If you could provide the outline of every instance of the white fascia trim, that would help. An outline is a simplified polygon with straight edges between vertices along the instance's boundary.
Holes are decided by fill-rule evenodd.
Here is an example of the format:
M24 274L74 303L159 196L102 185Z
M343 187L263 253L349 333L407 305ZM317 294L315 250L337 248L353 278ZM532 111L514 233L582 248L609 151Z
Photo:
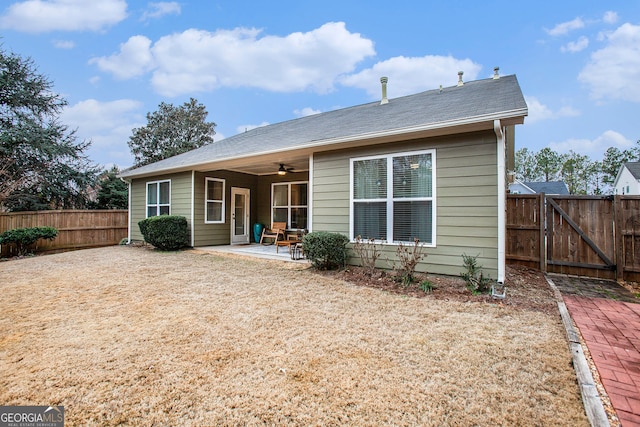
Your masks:
M498 114L483 115L474 117L450 121L440 122L426 125L422 125L361 134L346 137L342 137L320 140L298 145L293 148L289 147L276 150L268 150L261 152L226 158L217 160L220 162L249 158L264 155L297 150L311 148L329 146L342 143L353 142L361 140L373 139L427 131L450 127L462 126L490 121L494 121L509 118L522 116L527 114L527 109L522 109L511 112L505 112ZM194 167L207 164L211 162L204 161L190 166Z
M497 253L498 259L498 272L497 283L504 283L506 270L506 172L505 149L505 139L500 120L496 119L494 122L494 130L497 140L497 164L498 208L497 217L498 233L498 249Z
M287 147L275 150L269 150L236 156L232 156L212 161L205 161L146 172L142 172L140 176L161 174L179 172L189 168L196 168L214 163L218 163L279 153L319 147L326 147L338 144L370 139L374 139L427 131L453 127L469 125L492 121L518 117L525 117L528 113L528 108L520 109L465 118L428 124L360 134L346 137L340 137L328 139L323 139L300 144L294 147ZM128 177L137 177L133 174L124 176Z

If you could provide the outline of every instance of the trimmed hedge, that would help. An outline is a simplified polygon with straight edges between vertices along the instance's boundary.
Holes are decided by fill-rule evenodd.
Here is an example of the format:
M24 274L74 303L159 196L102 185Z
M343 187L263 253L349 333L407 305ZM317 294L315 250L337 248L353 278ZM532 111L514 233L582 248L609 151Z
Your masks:
M190 242L187 219L183 216L171 215L162 215L147 218L138 222L139 227L145 241L150 244L161 250L168 251L177 250L190 245Z
M331 269L344 267L347 259L347 251L346 246L349 241L348 237L338 233L322 232L313 232L304 236L302 243L304 252L307 258L312 262L313 266L319 269Z
M33 245L40 239L52 240L56 238L59 231L53 227L32 227L30 228L20 228L4 231L0 236L0 244L12 244L16 246L17 251L20 256L33 252Z

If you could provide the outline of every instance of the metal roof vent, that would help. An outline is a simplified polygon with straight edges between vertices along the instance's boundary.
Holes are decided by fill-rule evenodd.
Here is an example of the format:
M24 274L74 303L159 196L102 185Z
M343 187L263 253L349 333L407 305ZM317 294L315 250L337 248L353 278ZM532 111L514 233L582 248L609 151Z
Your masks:
M382 87L382 98L380 104L386 104L389 102L387 96L387 87L388 77L381 77L380 80Z
M499 73L499 67L495 66L497 67L494 67L494 72L493 79L496 80L500 78Z
M459 71L458 74L458 81L457 86L463 86L464 84L462 77L463 75L463 71Z

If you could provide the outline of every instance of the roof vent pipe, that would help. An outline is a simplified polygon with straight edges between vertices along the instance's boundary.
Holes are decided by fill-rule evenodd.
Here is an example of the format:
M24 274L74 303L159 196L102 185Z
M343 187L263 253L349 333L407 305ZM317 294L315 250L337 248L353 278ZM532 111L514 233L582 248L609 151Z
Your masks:
M497 67L494 67L494 72L493 79L496 80L500 78L499 73L499 67L495 66Z
M387 96L387 87L388 77L381 77L380 80L382 87L382 98L380 104L380 105L389 103Z
M458 74L458 81L457 86L462 86L464 85L462 77L463 75L463 71L459 71Z

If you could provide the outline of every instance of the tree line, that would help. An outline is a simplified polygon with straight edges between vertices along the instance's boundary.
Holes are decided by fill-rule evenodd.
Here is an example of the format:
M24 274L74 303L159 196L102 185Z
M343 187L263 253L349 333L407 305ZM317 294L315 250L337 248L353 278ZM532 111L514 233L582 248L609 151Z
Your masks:
M91 144L90 140L79 141L75 130L62 123L59 117L67 101L54 91L53 83L45 76L39 73L34 62L17 54L7 52L0 47L0 211L23 211L57 209L126 209L128 205L128 185L118 178L119 168L104 169L92 162L86 153ZM135 159L135 166L145 165L213 142L215 123L206 121L207 111L203 105L192 99L177 108L171 104L161 103L157 112L147 114L147 125L140 128L133 129L128 144Z
M577 153L572 150L567 154L560 154L547 147L535 152L531 151L527 148L521 148L515 152L515 173L518 180L525 182L533 182L564 181L570 193L579 195L594 194L592 195L611 194L617 174L622 164L626 162L640 161L640 139L632 147L623 151L616 147L610 147L605 151L602 161L593 161L588 156Z

